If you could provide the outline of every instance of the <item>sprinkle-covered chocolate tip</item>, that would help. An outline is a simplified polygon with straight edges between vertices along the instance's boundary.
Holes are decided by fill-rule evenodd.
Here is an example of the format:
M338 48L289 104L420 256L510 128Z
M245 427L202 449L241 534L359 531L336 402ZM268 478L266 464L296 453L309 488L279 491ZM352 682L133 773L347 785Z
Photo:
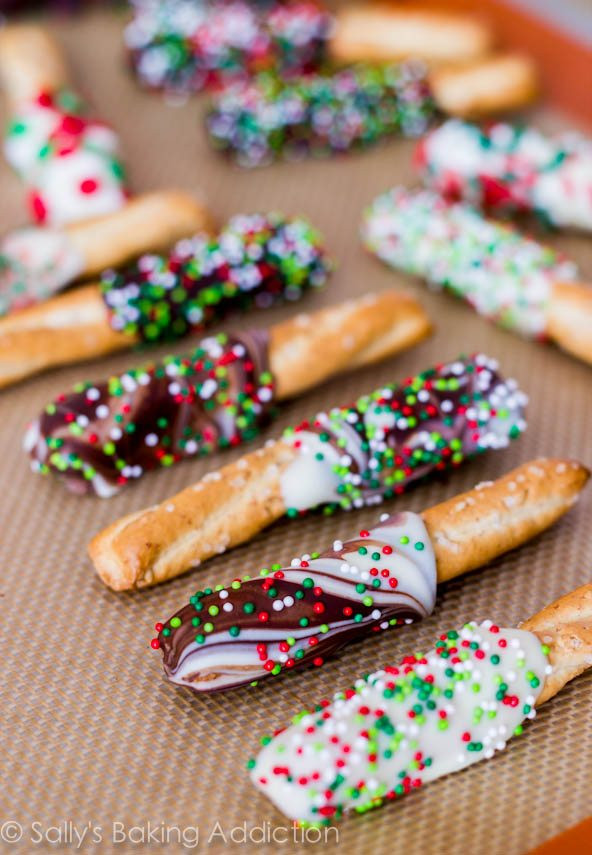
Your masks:
M504 749L508 739L523 732L523 722L536 716L535 704L552 669L548 659L549 649L533 634L524 630L503 628L490 621L466 623L461 629L441 633L435 647L424 655L418 652L404 657L397 666L390 666L357 680L353 687L296 715L288 727L262 739L260 755L248 762L252 781L282 812L303 826L327 824L349 812L361 813L398 799L438 777L461 770Z
M433 116L434 108L423 63L407 62L398 65L380 66L360 65L328 75L310 75L287 81L270 72L258 76L255 80L227 88L215 101L207 118L207 129L215 147L232 155L243 166L263 165L280 156L290 159L297 159L309 154L322 155L366 147L390 135L417 136L425 131Z
M138 337L147 342L170 341L203 328L232 311L246 311L252 307L266 308L284 300L295 301L309 288L323 287L331 270L320 236L308 222L301 218L286 218L276 214L234 216L216 238L203 235L180 241L169 255L143 255L130 267L121 271L108 271L103 274L101 286L113 329Z
M325 55L325 44L331 21L330 15L315 0L293 0L289 2L229 0L133 0L134 17L125 30L125 39L138 78L143 85L177 94L186 94L221 85L233 80L242 79L264 69L275 68L283 74L306 73L317 68Z
M32 459L32 470L43 474L52 473L61 476L68 488L77 493L93 492L107 498L152 469L171 466L184 459L209 454L253 439L274 416L274 387L268 364L268 341L266 332L254 330L230 335L222 334L203 340L193 352L184 356L170 356L158 363L127 371L106 381L80 383L69 395L62 395L49 405L27 431L25 445Z
M445 289L464 299L477 311L502 326L527 336L541 338L545 336L547 308L553 282L573 279L577 274L576 266L550 247L546 247L508 227L482 217L474 208L462 203L447 203L445 199L427 190L410 191L402 187L396 187L378 196L364 214L362 237L368 249L388 265L405 272L423 277L433 286Z

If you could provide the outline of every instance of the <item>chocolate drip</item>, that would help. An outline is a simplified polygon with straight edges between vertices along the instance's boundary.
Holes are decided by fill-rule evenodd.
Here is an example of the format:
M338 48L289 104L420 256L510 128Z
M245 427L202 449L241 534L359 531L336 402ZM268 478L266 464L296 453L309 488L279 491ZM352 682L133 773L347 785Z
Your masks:
M273 383L268 364L268 334L264 331L253 330L204 340L198 348L186 357L170 357L155 365L138 369L96 384L86 383L67 396L62 396L46 408L30 431L32 439L31 457L42 471L52 471L63 476L68 487L75 492L112 491L140 477L146 471L247 441L254 437L274 416Z
M198 591L185 606L164 625L156 625L160 635L153 645L162 648L165 673L170 679L200 691L210 691L238 686L279 672L282 668L295 669L312 663L318 665L349 643L382 629L423 618L432 610L435 593L435 562L423 523L415 514L398 514L384 520L378 528L342 544L335 544L320 555L307 556L288 567L263 571L260 577L235 582L223 589Z

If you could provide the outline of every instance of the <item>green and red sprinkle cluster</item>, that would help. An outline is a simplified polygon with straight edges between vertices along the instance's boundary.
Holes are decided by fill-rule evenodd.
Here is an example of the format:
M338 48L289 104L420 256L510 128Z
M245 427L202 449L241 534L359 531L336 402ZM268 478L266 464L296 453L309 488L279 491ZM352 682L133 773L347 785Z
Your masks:
M149 343L173 340L202 329L232 311L245 311L253 307L266 308L281 302L298 300L307 289L324 286L331 269L321 239L314 228L303 218L287 218L273 213L234 216L215 239L203 234L179 242L169 255L144 255L132 266L120 271L108 271L103 274L101 288L113 328Z
M418 136L425 131L433 117L435 109L423 65L414 62L387 66L356 66L327 75L311 75L287 81L272 73L261 74L251 82L228 87L216 99L207 118L207 128L214 147L233 155L242 166L259 166L281 156L290 159L298 159L309 154L326 155L367 147L391 135Z

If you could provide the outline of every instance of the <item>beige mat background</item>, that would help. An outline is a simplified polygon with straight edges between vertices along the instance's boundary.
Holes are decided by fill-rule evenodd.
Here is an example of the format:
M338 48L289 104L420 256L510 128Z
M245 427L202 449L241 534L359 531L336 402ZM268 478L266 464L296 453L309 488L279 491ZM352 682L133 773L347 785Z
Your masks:
M137 357L125 354L84 366L55 372L0 394L1 613L3 652L0 819L23 823L23 839L12 851L39 852L32 821L43 829L65 822L101 827L104 843L82 846L82 852L138 852L144 848L110 842L111 824L200 826L200 851L220 851L220 837L206 841L217 820L228 835L234 826L287 825L286 820L252 789L243 766L263 734L283 724L301 706L349 684L360 674L431 643L437 631L475 617L513 624L592 576L592 488L569 516L541 539L483 571L441 589L435 614L421 625L355 646L327 666L224 695L195 696L163 681L159 655L149 648L154 621L167 618L196 589L324 545L374 520L375 510L279 524L256 541L168 585L133 596L111 594L96 578L84 553L88 538L116 517L162 499L236 455L238 451L156 473L111 501L72 497L56 481L34 477L20 448L23 427L49 399L82 378L98 378L133 365ZM122 67L120 13L98 13L52 24L68 54L75 81L120 133L135 190L176 185L203 194L220 221L239 211L276 209L307 214L322 231L339 266L327 290L302 304L308 311L352 295L399 285L420 295L439 328L430 340L399 358L337 381L285 407L270 436L294 420L463 352L481 349L499 359L506 373L515 376L530 394L529 430L509 451L484 457L438 482L420 487L395 504L419 510L538 455L566 455L592 464L592 370L549 347L526 343L495 329L449 297L429 295L422 286L391 273L363 252L356 235L361 211L379 191L396 182L412 182L409 143L396 141L360 156L241 172L209 153L200 121L202 101L171 108L157 96L139 92ZM543 708L525 734L494 760L440 781L392 806L340 824L341 853L386 853L403 846L407 855L437 855L461 852L518 855L590 813L592 769L591 674L586 675ZM3 231L25 220L20 182L1 166L0 225ZM566 236L552 240L580 262L584 276L592 282L592 252L589 238ZM289 315L289 308L251 318L262 326ZM560 118L539 112L537 122L557 126ZM188 851L182 847L153 845L148 851ZM288 851L291 846L275 844L267 851Z

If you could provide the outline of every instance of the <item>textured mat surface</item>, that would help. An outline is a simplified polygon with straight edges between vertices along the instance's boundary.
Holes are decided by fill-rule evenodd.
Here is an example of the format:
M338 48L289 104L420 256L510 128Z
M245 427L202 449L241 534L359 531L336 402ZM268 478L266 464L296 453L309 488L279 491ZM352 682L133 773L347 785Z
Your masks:
M281 523L255 541L170 584L135 596L114 595L97 580L84 553L88 538L118 516L160 500L241 452L233 452L151 475L112 501L73 498L55 481L32 476L20 446L24 426L46 402L81 378L99 378L137 363L137 356L125 354L80 367L57 371L2 393L0 401L0 472L2 521L0 546L4 716L0 739L4 776L0 795L1 819L23 823L23 840L12 851L39 851L32 821L44 829L71 820L80 830L90 824L82 851L138 852L144 848L112 839L112 822L156 828L199 826L203 850L223 849L220 835L205 846L217 820L228 837L235 826L287 827L286 820L252 789L243 766L262 734L284 724L300 706L350 684L359 674L430 644L440 629L456 627L466 619L490 617L511 625L592 576L592 487L571 514L543 537L492 566L441 588L435 614L422 624L359 645L318 671L290 675L256 689L199 698L163 682L159 655L149 649L154 621L168 617L196 589L327 544L374 520L376 512L369 511ZM530 394L529 430L509 451L487 456L388 505L419 510L538 455L573 456L592 465L592 370L549 347L523 342L488 325L450 297L429 295L421 285L391 273L363 252L356 235L362 209L377 193L396 182L411 183L411 144L396 141L366 154L345 159L279 165L260 171L240 172L209 153L200 122L203 101L173 107L137 89L122 67L119 15L106 12L53 24L71 62L74 79L120 132L135 190L177 185L203 194L220 220L240 211L275 209L308 215L324 233L339 266L328 289L301 304L307 311L355 294L400 285L422 297L438 332L423 345L379 367L340 379L288 406L268 434L324 406L347 401L385 381L398 379L462 352L481 349L499 359L505 372L516 377ZM501 756L431 785L397 804L345 822L339 828L340 852L387 853L398 843L408 855L439 855L460 852L519 855L590 813L592 674L587 674L550 702ZM4 230L24 221L23 191L17 179L1 166L0 225ZM572 236L552 239L580 262L585 278L592 282L591 240ZM264 325L289 315L289 308L252 319ZM280 844L278 837L267 851L285 851L301 844ZM147 851L187 851L173 842ZM92 826L101 826L102 842L92 843ZM547 126L559 120L542 113L538 118Z

